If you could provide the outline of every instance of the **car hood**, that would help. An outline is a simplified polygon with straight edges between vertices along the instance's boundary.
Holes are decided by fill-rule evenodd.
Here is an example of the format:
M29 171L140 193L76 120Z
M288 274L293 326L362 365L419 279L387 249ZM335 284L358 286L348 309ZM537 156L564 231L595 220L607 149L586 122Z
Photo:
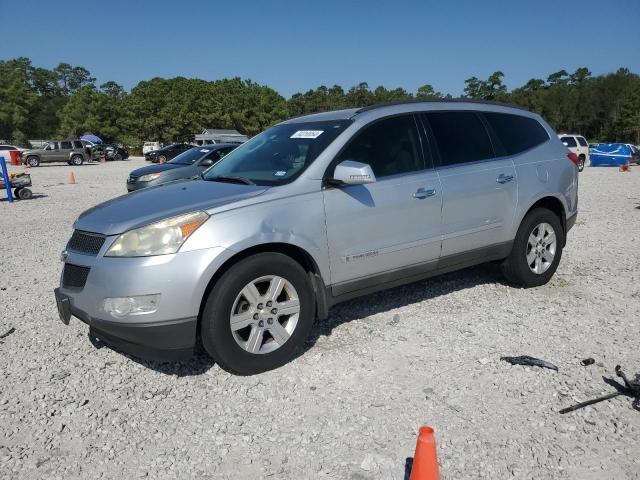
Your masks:
M234 184L200 180L183 180L155 187L144 189L115 198L83 212L74 224L75 229L107 235L114 235L170 217L198 210L205 210L216 207L261 194L266 191L268 187L253 185Z
M189 169L192 167L186 165L167 163L162 164L151 165L140 168L135 170L130 173L130 176L139 177L144 175L178 169L183 168Z

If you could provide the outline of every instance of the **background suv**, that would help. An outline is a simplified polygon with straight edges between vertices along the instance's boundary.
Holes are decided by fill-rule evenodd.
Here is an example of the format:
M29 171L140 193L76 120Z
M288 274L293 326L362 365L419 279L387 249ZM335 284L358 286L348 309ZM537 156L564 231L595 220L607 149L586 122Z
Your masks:
M42 163L61 162L65 162L71 165L82 165L84 161L90 159L84 144L78 139L70 140L54 141L48 142L42 149L34 149L24 150L22 153L23 162L32 167L37 167Z
M171 144L156 150L151 151L145 154L145 160L149 161L153 163L163 163L167 161L172 159L185 151L190 149L194 147L194 145L181 143L177 143L175 144Z
M586 139L582 136L574 134L559 134L558 136L565 146L572 152L577 155L579 161L578 164L578 170L583 171L585 164L590 161L589 150L589 145Z
M133 354L150 358L173 359L191 355L197 338L221 367L247 375L284 365L306 341L315 318L325 319L332 305L354 297L485 262L499 261L508 280L521 287L536 287L549 281L559 265L567 234L577 217L578 189L577 161L542 118L525 110L489 104L447 101L407 103L328 112L295 118L276 125L243 144L208 169L199 180L183 180L116 198L83 213L74 224L75 231L63 255L65 262L56 298L61 319L67 324L72 315L89 324L92 335Z

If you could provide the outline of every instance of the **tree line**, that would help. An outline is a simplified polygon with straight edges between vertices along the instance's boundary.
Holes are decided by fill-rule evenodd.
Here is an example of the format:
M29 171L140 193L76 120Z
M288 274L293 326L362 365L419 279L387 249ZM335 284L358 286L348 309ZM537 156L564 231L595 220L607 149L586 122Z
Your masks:
M157 78L140 82L129 92L112 80L97 86L96 81L85 68L62 63L52 69L33 66L27 57L0 61L0 138L25 145L28 139L44 139L74 137L90 131L108 140L138 147L144 140L173 141L189 141L204 128L232 128L251 136L288 117L323 111L413 99L446 99L452 96L437 91L426 83L414 93L401 88L389 89L382 86L372 89L365 81L346 90L339 85L317 87L286 99L270 87L239 78L209 81L179 77L169 79ZM571 73L561 69L544 79L531 79L525 85L509 90L503 81L504 73L497 71L484 80L474 77L465 80L464 98L496 101L520 105L540 114L558 131L581 133L591 141L607 141L640 143L640 76L624 68L605 75L593 76L587 68L582 67Z

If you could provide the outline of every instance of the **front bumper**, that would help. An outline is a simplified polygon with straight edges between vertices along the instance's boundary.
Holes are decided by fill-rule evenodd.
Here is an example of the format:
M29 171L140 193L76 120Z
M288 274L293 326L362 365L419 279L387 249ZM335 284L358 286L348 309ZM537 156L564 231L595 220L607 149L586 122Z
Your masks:
M181 252L176 254L151 257L125 258L112 258L102 256L116 237L108 237L97 256L85 255L71 251L67 253L66 263L90 269L82 288L65 286L61 274L60 287L54 290L59 310L62 303L70 315L89 325L91 334L103 340L108 344L139 357L157 360L174 360L188 357L192 354L195 343L198 317L201 303L210 280L215 272L233 253L228 250L219 247ZM102 309L104 298L160 294L157 310L153 313L135 314L115 318Z
M58 304L68 304L69 314L79 319L90 327L90 335L98 338L113 347L137 357L151 360L172 361L186 359L193 355L197 326L197 317L182 319L170 322L155 322L136 324L107 321L93 317L74 306L70 297L60 292L60 288L55 288L54 293Z

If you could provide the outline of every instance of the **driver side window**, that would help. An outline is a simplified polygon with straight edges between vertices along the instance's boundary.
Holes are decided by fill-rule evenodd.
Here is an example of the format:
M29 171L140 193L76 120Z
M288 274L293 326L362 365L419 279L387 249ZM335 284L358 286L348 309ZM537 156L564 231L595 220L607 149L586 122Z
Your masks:
M378 121L362 129L340 155L337 163L348 160L369 164L377 178L421 170L425 168L421 152L420 142L413 115L406 115Z

